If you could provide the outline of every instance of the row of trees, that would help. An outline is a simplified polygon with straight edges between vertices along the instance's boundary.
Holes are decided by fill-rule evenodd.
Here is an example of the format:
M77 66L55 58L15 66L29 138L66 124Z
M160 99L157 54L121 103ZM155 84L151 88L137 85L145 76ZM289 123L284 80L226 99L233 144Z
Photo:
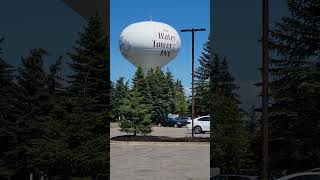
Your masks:
M94 16L89 21L71 53L68 54L71 60L69 64L71 71L65 80L61 77L61 67L63 60L61 56L47 71L44 66L48 52L42 48L33 48L27 56L22 57L21 66L17 69L10 65L1 57L0 62L0 157L0 179L6 179L19 180L28 179L31 173L36 179L41 174L45 174L49 179L59 176L63 179L68 179L72 176L89 176L94 179L98 176L107 176L109 171L108 134L109 129L108 116L108 108L110 95L109 68L109 61L108 50L102 22L98 16Z
M137 133L148 134L151 132L151 123L157 122L167 113L176 113L185 116L189 115L187 99L185 95L183 86L180 80L174 80L172 73L168 70L165 74L160 68L152 69L145 75L141 67L138 67L132 80L132 86L129 88L129 81L125 81L124 77L119 78L112 89L112 111L115 118L122 118L126 119L121 123L122 131L136 135Z
M124 77L120 77L113 86L112 90L113 94L111 102L112 102L113 115L118 118L125 114L121 111L121 108L127 98L128 93L135 91L139 92L142 99L142 103L147 105L149 107L152 121L155 122L165 113L175 113L180 115L185 116L189 115L187 98L185 95L184 89L181 80L174 80L172 73L168 70L165 74L161 69L158 68L154 70L152 69L145 75L141 67L139 67L135 73L134 77L132 79L132 87L129 86L129 81L126 81Z

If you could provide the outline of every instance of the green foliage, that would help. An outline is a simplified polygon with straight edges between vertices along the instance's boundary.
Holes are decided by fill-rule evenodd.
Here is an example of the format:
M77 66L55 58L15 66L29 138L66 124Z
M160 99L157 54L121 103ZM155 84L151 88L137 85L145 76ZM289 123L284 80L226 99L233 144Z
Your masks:
M229 97L239 102L237 92L238 88L235 84L235 80L229 71L229 67L227 59L218 55L219 54L214 54L213 61L210 61L210 39L204 44L202 53L199 59L199 66L195 73L195 111L196 115L205 115L210 114L209 110L210 102L210 96L220 96ZM210 86L212 86L212 91L210 91ZM211 71L211 76L209 75Z
M222 173L237 173L240 169L244 169L248 167L248 149L249 143L246 131L243 123L240 117L239 110L236 102L228 97L217 97L212 109L213 119L213 123L211 123L211 164L213 167L217 167L221 168Z
M155 122L165 113L174 112L174 86L172 82L172 76L170 72L165 75L162 70L158 68L154 70L152 68L148 73L146 77L148 86L149 106L150 106L151 116L152 121Z
M240 169L256 168L254 162L251 158L249 149L251 144L251 140L246 128L245 123L242 119L237 92L238 88L235 83L235 80L229 71L229 65L227 59L217 54L214 54L212 60L207 59L210 55L205 55L199 60L202 68L198 69L196 84L196 103L198 103L198 109L196 112L202 115L211 114L211 167L218 167L221 169L221 173L226 173L235 174L240 173ZM209 53L208 47L210 42L208 42L203 51Z
M152 129L151 122L148 112L149 112L148 106L144 103L142 94L136 89L131 90L133 91L127 93L126 98L125 98L123 103L120 107L120 111L122 112L125 117L125 120L121 120L120 123L120 127L122 132L133 134L135 136L138 134L145 135L150 134Z
M177 91L175 97L175 113L178 114L186 116L188 115L188 104L185 96L183 91L181 92L182 91Z
M69 54L72 60L71 66L73 73L69 78L70 86L67 90L68 100L66 104L67 114L64 124L69 127L64 130L65 141L68 145L67 150L71 152L70 160L72 168L72 174L80 174L83 176L93 176L97 174L107 174L109 168L107 164L109 160L107 134L109 129L108 114L108 106L110 99L110 82L107 78L108 70L108 64L106 38L104 33L102 21L98 15L89 19L88 24L85 28L84 33L80 33L80 39L74 49L74 53Z
M15 120L16 116L14 108L14 103L13 103L15 99L14 94L14 88L15 88L13 80L14 80L12 66L6 63L6 61L0 56L0 112L0 158L0 172L0 176L8 176L14 173L14 165L12 161L10 163L10 156L8 156L7 152L12 150L14 146L13 138L14 136L12 133L15 127ZM0 46L0 55L3 54L2 50ZM0 38L0 45L3 39Z
M116 82L115 87L112 88L112 97L113 115L117 118L122 115L120 110L120 106L122 105L125 98L126 94L129 89L128 84L128 80L126 83L124 77L120 77Z
M27 179L31 172L36 177L41 172L45 173L49 178L59 177L67 179L73 176L89 177L105 176L109 173L108 158L109 142L108 133L109 127L108 118L110 94L109 68L108 49L104 35L103 25L98 15L90 18L84 32L80 34L80 40L76 42L73 52L69 54L72 61L70 65L73 74L69 76L69 87L65 87L64 80L60 74L62 62L62 56L50 67L48 73L43 69L47 50L40 48L32 49L29 55L22 58L22 66L16 79L12 74L12 68L0 57L0 130L1 134L0 139L0 178L9 178L14 180Z
M210 99L209 82L210 78L209 73L211 68L210 67L210 39L208 39L208 41L204 44L202 53L198 60L199 62L199 67L196 69L195 74L195 97L194 95L195 103L195 115L207 115L211 112L209 112L210 101L207 100Z
M319 43L320 24L319 17L320 4L318 0L310 0L306 1L298 0L289 0L288 5L291 16L285 17L276 23L274 28L271 33L271 37L270 48L273 52L273 56L270 60L271 66L270 72L272 76L270 84L270 91L272 98L272 104L270 108L270 143L270 162L271 170L280 170L287 169L288 173L295 172L311 168L318 167L320 161L320 157L319 153L320 147L319 137L320 133L320 123L319 119L320 113L319 108L320 96L319 92L320 88Z

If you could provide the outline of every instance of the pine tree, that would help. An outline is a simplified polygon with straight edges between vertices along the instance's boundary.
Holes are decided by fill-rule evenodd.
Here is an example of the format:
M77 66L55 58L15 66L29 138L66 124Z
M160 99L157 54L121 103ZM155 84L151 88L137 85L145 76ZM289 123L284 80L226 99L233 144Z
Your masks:
M239 173L239 169L246 169L250 163L248 160L248 150L249 144L247 134L243 123L241 119L238 107L235 101L229 98L221 96L216 98L212 108L212 116L213 120L211 124L211 167L218 167L221 169L221 173L229 173L234 174Z
M113 89L113 101L112 99L113 107L113 115L117 118L119 118L121 115L120 106L122 105L127 92L129 89L128 84L128 80L126 83L124 77L120 77L116 82L115 87Z
M155 122L159 120L159 118L163 116L163 114L170 113L171 110L172 112L172 96L170 93L170 88L168 83L168 79L161 69L157 68L155 70L151 69L148 73L146 79L147 79L149 98L150 111L151 117L150 117L153 122Z
M19 74L17 84L17 92L15 96L17 100L14 104L17 116L18 116L15 121L15 129L11 132L14 138L14 147L11 151L7 153L11 160L16 162L14 169L14 179L24 179L31 173L37 174L38 172L33 159L32 149L34 148L32 142L43 134L47 130L43 128L43 124L49 120L48 113L51 109L53 103L48 90L47 81L47 74L44 72L43 67L44 57L48 54L45 49L38 48L31 51L29 56L22 58L22 66L19 70Z
M209 97L210 97L209 84L210 77L209 74L211 68L210 67L210 62L209 64L210 56L210 37L206 43L205 43L203 47L203 52L202 50L201 55L198 60L199 62L199 67L196 69L195 74L195 97L194 95L195 103L195 114L198 115L208 115L209 113L209 109L210 101L208 101Z
M179 114L184 116L188 116L189 115L188 110L188 105L187 98L186 98L183 86L181 80L177 79L174 84L175 98L174 96L175 105L175 109L174 113Z
M164 99L167 103L168 112L174 112L175 110L175 100L176 94L174 82L173 76L172 72L168 71L170 70L168 69L165 76L165 84L163 85L164 91Z
M1 56L3 53L0 45L0 156L3 158L0 158L0 177L10 176L12 174L12 170L14 170L14 162L10 161L10 156L8 160L7 152L11 151L14 147L13 136L12 132L14 129L14 123L16 118L14 108L15 95L14 92L15 85L13 81L14 79L13 73L14 71L12 66L6 63L6 62ZM0 44L4 40L2 37L0 40Z
M319 128L320 121L319 120L320 113L319 108L320 97L319 93L320 88L319 44L320 22L319 15L320 4L318 0L289 0L288 4L290 15L283 18L275 24L274 28L271 33L270 48L273 52L273 56L270 61L272 78L270 84L270 93L272 97L272 104L269 117L270 121L270 164L272 170L280 170L287 169L288 173L316 167L320 164L320 157L319 153L320 148L319 137L320 133Z
M53 176L61 174L70 174L69 170L71 170L70 165L70 161L67 161L68 157L69 157L67 144L63 140L65 129L65 124L64 122L66 114L65 101L68 97L66 96L64 87L63 86L63 80L60 75L61 68L62 62L62 57L58 57L60 58L54 64L50 66L50 72L48 75L48 91L50 95L53 100L53 105L51 109L48 113L48 120L42 124L42 128L46 130L41 136L37 138L32 141L32 147L33 161L36 167L46 174L49 179Z
M234 83L235 79L234 78L229 71L229 66L228 62L226 58L223 58L223 59L220 66L221 74L221 91L220 91L224 97L228 97L233 99L238 103L240 103L239 97L237 93L235 92L240 88Z
M71 83L69 90L69 92L77 96L89 96L93 98L97 101L95 109L96 112L100 112L105 110L110 100L110 91L109 93L110 83L107 78L109 73L108 70L107 50L106 39L101 19L97 14L89 19L88 24L85 28L83 33L79 33L81 39L75 43L77 44L74 48L74 52L69 54L70 58L72 59L72 63L70 65L73 71L73 74L69 76L69 83Z
M210 80L208 85L203 79L198 79L198 89L206 89L206 94L199 97L203 101L202 105L205 105L201 108L207 107L210 112L211 118L211 167L219 167L223 173L240 173L239 170L248 168L253 166L253 161L249 159L249 146L250 148L249 136L246 130L245 123L241 118L238 96L236 92L238 88L235 84L235 80L229 71L230 71L227 59L216 54L213 55L213 60L206 63L209 70L209 74Z
M182 84L181 80L177 79L175 82L175 91L178 92L184 92L184 88Z
M107 135L109 130L110 108L109 104L110 98L110 90L111 85L108 78L109 62L107 55L108 48L102 22L100 17L97 14L89 19L83 33L80 33L80 40L76 42L76 46L74 48L74 52L69 54L72 61L71 66L73 74L69 76L70 87L67 88L68 101L66 106L67 112L64 122L66 126L64 133L66 137L64 140L69 146L67 151L71 154L68 159L71 163L72 173L82 176L95 176L101 174L105 174L109 172L108 163L109 159L108 154L108 140Z
M188 105L187 100L185 96L184 92L180 91L177 91L175 95L175 113L183 116L187 116L189 114L188 111Z
M132 89L137 91L137 92L141 93L143 99L145 103L145 104L149 104L149 90L147 80L145 76L144 72L141 66L140 65L137 69L133 78L132 81L133 86Z
M151 121L149 113L148 105L144 104L143 95L136 89L131 90L133 91L128 92L124 101L120 108L121 111L125 117L125 120L120 121L120 127L122 132L133 134L135 136L138 134L145 135L150 134L152 130Z

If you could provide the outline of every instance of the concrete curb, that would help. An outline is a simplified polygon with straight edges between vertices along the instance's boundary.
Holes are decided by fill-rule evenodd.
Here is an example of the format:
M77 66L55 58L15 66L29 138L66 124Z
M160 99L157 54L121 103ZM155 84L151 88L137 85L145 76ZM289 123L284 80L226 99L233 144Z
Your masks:
M193 146L210 146L210 142L152 142L136 141L116 141L112 140L111 139L110 144L114 144L129 145L166 145L164 146L171 145L176 145Z

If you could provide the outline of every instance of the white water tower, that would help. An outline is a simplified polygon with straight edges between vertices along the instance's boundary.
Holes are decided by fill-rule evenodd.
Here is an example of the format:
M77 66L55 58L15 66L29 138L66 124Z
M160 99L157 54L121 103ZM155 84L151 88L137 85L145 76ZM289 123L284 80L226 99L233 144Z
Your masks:
M180 37L177 31L172 27L164 23L151 21L145 21L136 23L130 25L123 30L120 36L120 50L122 54L126 59L137 67L140 66L143 68L144 72L146 72L152 68L154 69L157 67L161 68L175 58L180 49L181 43Z

